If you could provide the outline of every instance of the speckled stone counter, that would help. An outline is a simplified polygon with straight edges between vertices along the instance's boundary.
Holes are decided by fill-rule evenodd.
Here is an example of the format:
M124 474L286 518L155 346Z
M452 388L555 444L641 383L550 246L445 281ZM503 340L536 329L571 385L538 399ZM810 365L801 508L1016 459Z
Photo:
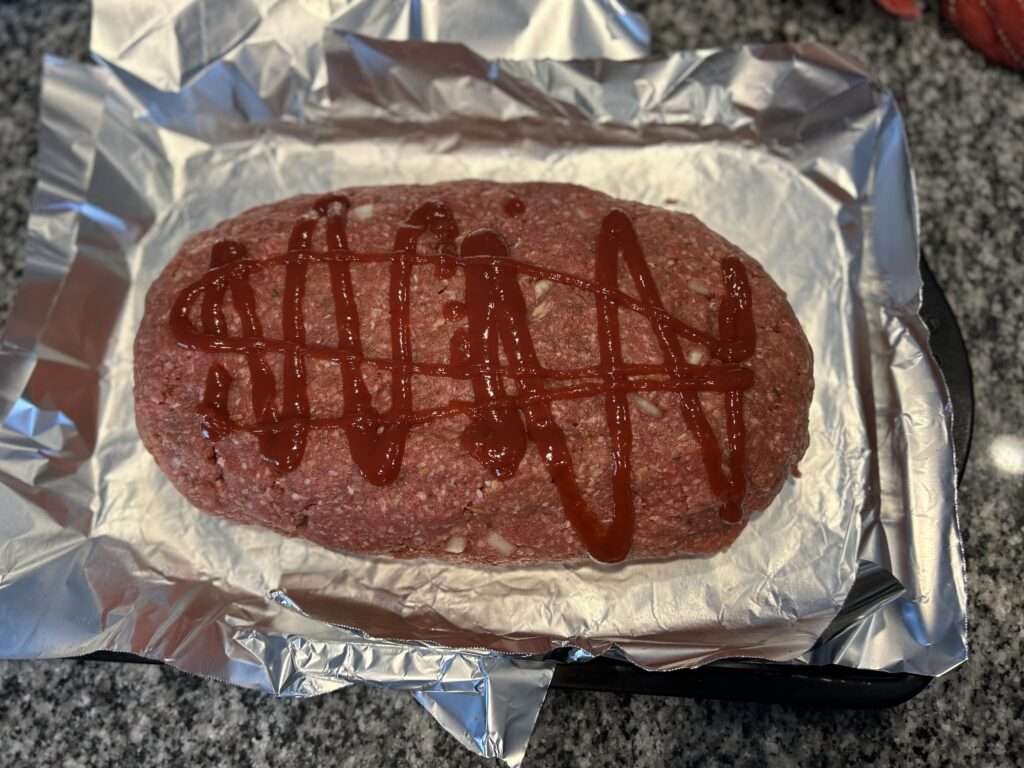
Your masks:
M923 247L962 324L974 368L977 406L975 441L961 496L971 605L972 660L901 708L880 712L828 711L613 695L550 692L529 750L527 766L887 765L1024 765L1024 626L1020 562L1024 562L1024 476L1012 450L1024 433L1024 278L1024 76L987 66L930 10L920 23L899 22L866 2L726 0L713 3L644 3L658 49L724 45L750 41L817 39L840 47L866 60L897 95L906 119L919 187ZM68 662L0 662L0 766L333 766L476 765L486 762L463 751L408 695L358 688L313 700L279 700L163 668ZM0 5L0 306L3 315L17 276L33 176L40 63L44 52L81 59L88 47L88 6L84 2L24 0Z

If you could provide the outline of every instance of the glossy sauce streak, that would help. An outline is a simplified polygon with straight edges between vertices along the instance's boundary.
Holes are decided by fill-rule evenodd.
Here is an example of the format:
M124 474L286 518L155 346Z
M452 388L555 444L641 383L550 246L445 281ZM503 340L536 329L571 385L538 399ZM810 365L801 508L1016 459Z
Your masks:
M511 195L505 199L503 206L503 210L506 215L510 217L517 217L523 215L526 209L526 206L522 199L514 195Z
M398 228L391 252L358 254L347 247L346 224L350 201L342 196L326 196L313 205L316 216L298 220L292 228L287 252L258 261L249 259L243 244L225 240L213 246L209 271L178 295L169 318L177 342L186 348L245 356L252 383L252 420L233 421L227 408L232 379L223 364L210 365L200 407L202 435L215 443L234 430L255 434L263 457L283 473L294 469L302 460L310 429L342 429L359 472L372 484L383 486L397 479L410 429L442 418L469 417L460 440L463 449L500 480L513 476L532 443L548 471L570 523L594 559L615 563L629 555L635 526L629 392L675 392L686 427L698 439L710 487L722 502L721 518L734 524L742 521L746 463L743 392L753 384L753 372L741 364L754 354L755 337L749 280L741 260L726 257L720 265L724 294L718 310L718 337L685 325L666 311L631 220L621 210L613 210L601 221L593 281L513 260L502 237L492 229L480 229L461 238L451 210L439 202L424 202ZM596 305L599 363L589 367L557 371L543 367L535 350L519 274L561 283L593 294ZM553 416L551 404L557 400L602 397L610 442L614 509L611 523L605 526L584 499L577 482L567 439ZM465 301L448 301L441 309L446 320L466 322L452 333L448 363L418 363L413 360L409 289L414 266L433 263L440 277L450 278L460 266L465 278ZM350 265L359 262L388 262L391 358L369 358L363 352ZM308 266L315 263L328 264L339 343L336 348L306 344L303 305ZM282 303L283 339L263 337L248 276L271 266L285 269ZM313 418L310 413L306 364L309 357L337 362L344 405L339 417ZM663 358L663 365L624 363L618 310L627 309L647 316ZM411 403L414 374L470 380L473 401L454 400L442 407L414 410ZM390 409L383 414L373 407L361 370L364 364L391 371ZM726 404L725 451L719 444L698 398L701 392L721 392ZM703 344L720 365L690 365L679 338ZM267 352L283 355L283 379L278 412L276 379L262 355ZM228 290L241 323L241 334L230 336L223 308ZM639 299L618 290L619 261L625 265ZM325 220L327 249L316 252L313 237L319 221ZM522 215L526 206L514 196L503 204L508 216ZM198 330L190 317L193 305L201 298ZM426 233L434 235L429 250L419 246ZM505 391L508 378L516 381L515 395Z

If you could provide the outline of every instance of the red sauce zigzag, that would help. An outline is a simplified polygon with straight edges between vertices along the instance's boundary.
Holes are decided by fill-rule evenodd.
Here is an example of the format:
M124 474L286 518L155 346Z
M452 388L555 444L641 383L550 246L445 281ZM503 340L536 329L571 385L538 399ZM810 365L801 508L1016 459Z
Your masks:
M293 225L287 252L264 260L250 260L242 243L224 240L213 245L209 270L177 296L170 317L171 330L181 347L246 357L252 384L252 421L233 420L227 407L231 377L220 363L210 365L200 412L204 437L216 442L234 430L255 434L262 456L283 473L292 470L303 460L309 429L343 429L353 460L369 483L385 486L398 478L409 431L439 418L469 417L460 441L465 450L499 480L513 476L532 442L557 489L568 520L594 559L615 563L629 555L635 522L631 478L630 392L665 391L677 393L684 424L700 443L709 485L722 502L721 519L739 523L745 487L744 391L753 384L753 370L740 364L754 354L755 338L750 287L745 266L735 257L720 262L725 295L720 305L717 338L683 323L666 311L631 220L621 210L611 210L600 224L593 281L512 259L502 236L492 229L480 229L461 237L452 212L440 202L424 202L400 225L391 251L379 253L351 251L345 237L350 200L332 194L313 203L319 218L302 218ZM595 296L600 361L594 366L567 370L547 369L540 364L530 332L526 304L516 278L521 274L570 286ZM567 440L551 411L554 400L602 397L612 450L611 467L615 505L611 524L604 527L580 493ZM451 338L449 363L414 362L410 321L410 280L414 266L431 263L446 278L461 268L465 278L465 301L446 304L446 316L467 321ZM364 356L350 269L352 262L389 263L391 358ZM325 262L329 267L339 344L335 347L306 344L303 305L308 265ZM312 357L337 363L345 407L340 417L313 418L308 403L306 359ZM283 339L264 337L248 275L274 267L284 267ZM624 363L617 311L621 308L646 315L663 356L661 366ZM473 401L454 400L443 407L415 411L412 406L413 374L470 380ZM383 414L374 408L360 369L364 364L391 371L391 406ZM699 401L700 392L720 392L726 400L726 445L720 447ZM704 345L718 365L690 365L682 352L679 337ZM241 321L242 335L229 336L223 305L228 290ZM618 290L618 260L624 261L640 299ZM278 410L278 386L265 355L283 355L284 373ZM320 219L326 219L326 250L316 252L312 237ZM438 244L429 256L417 252L418 240L430 232ZM194 302L200 301L200 329L189 319ZM511 200L505 207L509 215L521 215L524 206ZM505 390L508 378L516 382L515 394ZM500 364L502 346L508 365Z

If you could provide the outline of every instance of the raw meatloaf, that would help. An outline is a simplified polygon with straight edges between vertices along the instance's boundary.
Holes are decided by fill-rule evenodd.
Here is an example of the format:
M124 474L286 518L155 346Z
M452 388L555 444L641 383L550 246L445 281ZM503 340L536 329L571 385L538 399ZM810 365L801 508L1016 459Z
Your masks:
M632 524L629 559L713 553L734 542L749 515L765 508L793 473L808 444L808 412L813 392L811 349L783 292L756 262L692 216L618 199L573 184L501 184L475 180L426 185L347 188L329 196L299 196L248 211L188 239L149 291L135 346L135 406L139 435L167 477L200 510L248 524L263 526L337 550L402 558L438 558L480 564L579 561L589 556L579 533L569 521L537 414L548 408L550 419L544 429L561 429L570 458L560 470L574 477L579 494L601 524L610 524L617 502L612 476L626 482L635 521ZM728 263L745 267L756 345L733 366L750 369L740 402L746 461L736 461L745 490L737 501L737 521L723 513L723 494L710 486L707 457L709 435L721 451L722 472L727 471L729 395L708 390L695 393L711 431L700 440L684 416L680 392L663 388L667 333L691 372L728 365L707 339L720 338L722 303L732 300L723 274ZM518 268L500 301L524 304L533 353L545 371L563 371L562 378L517 379L509 350L515 342L498 323L491 362L505 371L473 380L456 372L472 347L464 330L473 253L468 251L503 241L507 258L539 269ZM641 303L637 268L613 265L610 279L635 302L599 299L613 294L594 287L599 234L614 210L625 214L648 267L648 292ZM519 453L503 465L498 445L485 434L489 417L525 436ZM609 317L617 320L621 340L617 374L599 367L613 353L606 346ZM386 420L396 396L416 414L427 414L420 422L396 426ZM598 387L591 395L514 400L548 388L567 392L581 383ZM628 474L623 476L622 445L608 424L629 420ZM407 270L403 303L408 323L394 323L395 281ZM645 378L653 383L614 400L608 392L621 383ZM367 468L388 462L396 472L384 481ZM388 456L371 457L375 437L389 442ZM484 285L499 273L474 266L477 283ZM481 409L481 391L498 392L490 410ZM652 284L663 307L646 312ZM671 323L697 330L689 335L665 330ZM402 396L391 377L408 373ZM396 266L394 254L406 248L406 267ZM354 410L355 392L363 391L362 405ZM597 315L604 306L603 337Z

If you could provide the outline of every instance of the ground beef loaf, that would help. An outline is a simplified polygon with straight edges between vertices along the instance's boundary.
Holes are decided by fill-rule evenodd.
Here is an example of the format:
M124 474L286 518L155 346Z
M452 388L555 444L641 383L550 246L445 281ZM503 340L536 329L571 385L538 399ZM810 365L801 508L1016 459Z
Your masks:
M135 399L137 424L142 440L176 488L200 510L349 552L491 564L582 560L589 553L569 523L547 466L531 443L513 476L498 480L461 443L470 416L460 412L410 429L396 479L385 486L369 483L352 457L344 429L310 429L301 460L292 468L277 467L262 454L254 426L251 364L243 353L187 348L178 343L170 318L178 297L208 274L215 243L239 242L249 260L279 259L288 249L296 220L307 220L312 250L326 250L327 220L313 211L318 196L299 196L249 211L189 238L150 289L135 346ZM485 227L501 233L513 259L593 281L598 233L604 217L617 208L631 219L667 313L713 337L719 333L718 308L723 299L722 259L741 259L750 279L756 351L743 365L753 370L754 383L742 397L746 439L744 518L767 507L796 467L808 444L808 414L813 388L811 349L783 292L758 263L691 216L613 198L582 187L562 184L463 181L432 185L349 188L333 194L348 196L347 245L354 252L388 254L409 214L429 200L445 204L453 213L460 237ZM722 500L710 488L700 443L685 424L676 392L648 391L629 394L635 527L630 559L713 553L731 544L744 528L721 519ZM594 292L519 273L536 355L547 370L596 366L600 356ZM604 395L554 401L551 412L566 437L579 490L597 515L608 522L614 509L611 448ZM412 267L409 292L412 359L418 363L451 361L453 335L468 322L453 302L463 300L467 276L461 266L448 276L427 262ZM393 267L383 260L351 263L351 281L365 357L392 358L389 293ZM324 262L308 265L301 307L306 346L338 347L340 339L330 269ZM269 339L287 339L288 268L280 263L246 274L262 335ZM339 362L310 356L303 359L308 385L308 419L340 418L345 406ZM622 307L618 311L625 364L665 364L650 318ZM411 403L417 411L475 399L473 386L464 378L413 374ZM226 289L222 317L203 320L201 295L190 307L187 319L196 328L218 321L227 339L247 334L238 296ZM241 428L220 430L199 411L216 365L231 377L221 405ZM391 402L391 370L365 363L359 367L374 408L385 414ZM285 414L286 352L268 348L261 355L277 383L272 413ZM726 432L725 395L703 391L698 398L720 445ZM691 365L718 364L704 345L679 337L682 350ZM618 289L639 296L629 269L619 265ZM427 257L443 238L435 232L421 237L416 250ZM517 383L507 376L502 385L513 394Z

